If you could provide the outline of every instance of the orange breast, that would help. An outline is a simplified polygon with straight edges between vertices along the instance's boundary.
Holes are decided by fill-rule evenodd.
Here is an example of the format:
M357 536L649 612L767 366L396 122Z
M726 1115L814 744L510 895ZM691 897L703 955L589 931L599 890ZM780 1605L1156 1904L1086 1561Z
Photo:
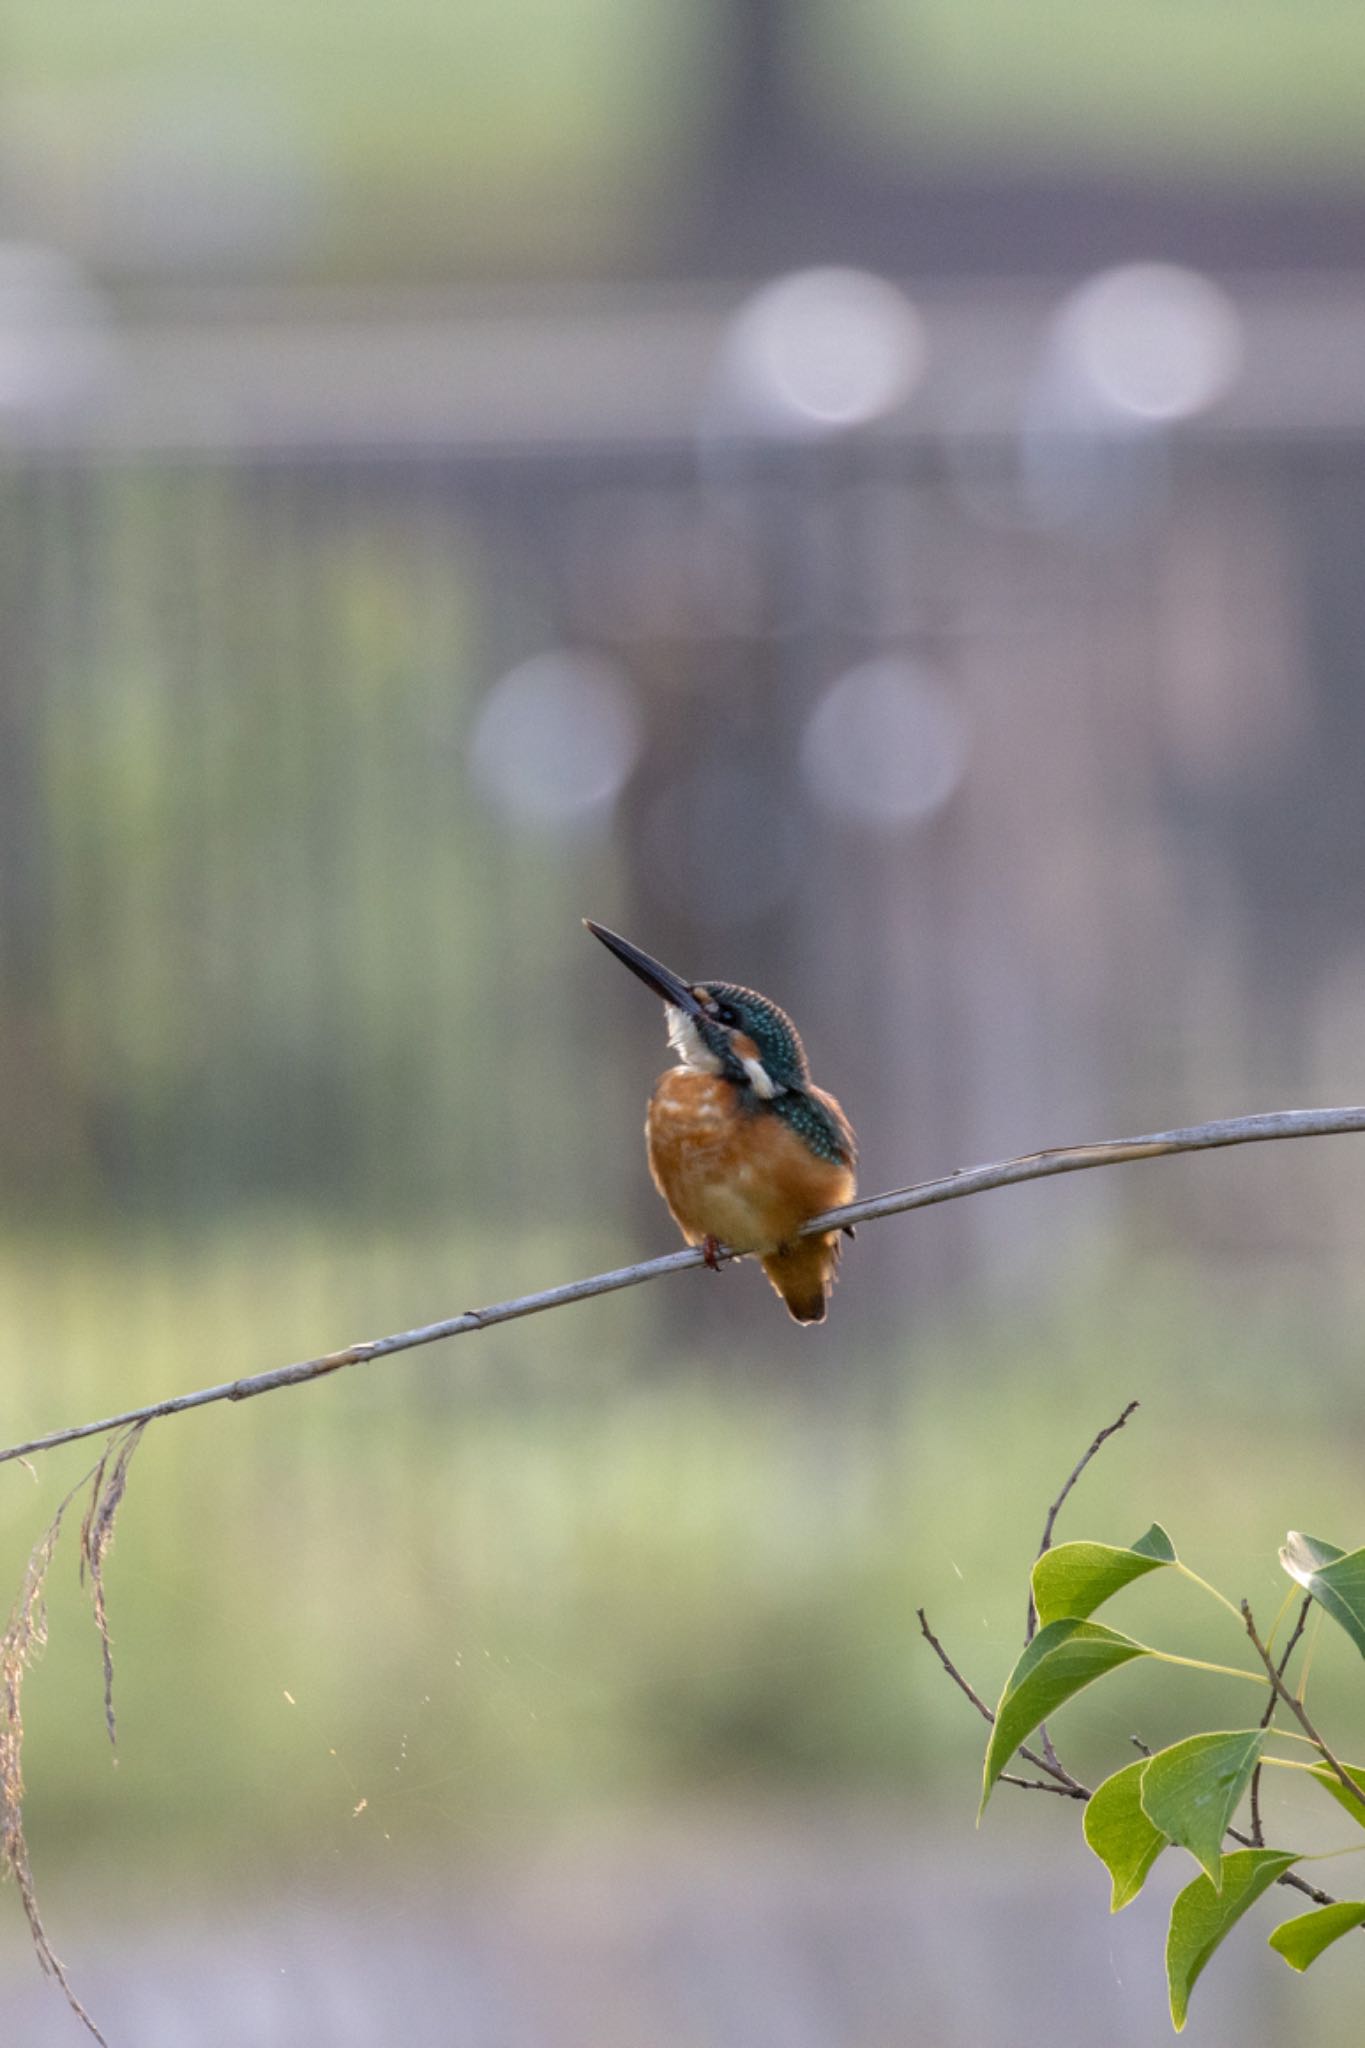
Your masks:
M650 1104L646 1127L651 1174L685 1237L694 1244L711 1235L740 1250L768 1253L788 1243L809 1218L852 1198L855 1176L847 1166L817 1158L781 1118L761 1106L748 1106L739 1089L725 1078L674 1067L661 1077Z

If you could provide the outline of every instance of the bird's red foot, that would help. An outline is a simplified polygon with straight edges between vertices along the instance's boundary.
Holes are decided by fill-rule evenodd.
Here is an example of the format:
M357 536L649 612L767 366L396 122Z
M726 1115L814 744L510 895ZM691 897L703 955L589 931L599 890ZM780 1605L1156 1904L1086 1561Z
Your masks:
M716 1236L709 1234L704 1238L702 1247L705 1266L714 1272L720 1271L720 1261L719 1257L720 1241Z

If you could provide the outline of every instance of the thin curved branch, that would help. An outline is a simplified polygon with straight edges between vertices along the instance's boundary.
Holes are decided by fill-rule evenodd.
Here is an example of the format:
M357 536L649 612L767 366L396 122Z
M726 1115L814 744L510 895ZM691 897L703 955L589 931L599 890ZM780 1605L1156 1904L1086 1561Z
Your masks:
M1051 1547L1056 1521L1062 1507L1087 1466L1097 1454L1107 1440L1123 1428L1141 1404L1134 1397L1115 1420L1100 1431L1074 1467L1047 1512L1040 1544L1035 1563L1043 1557ZM1037 1612L1032 1593L1032 1583L1030 1579L1025 1638L1025 1647L1033 1640L1037 1623Z
M801 1234L809 1235L1057 1175L1181 1153L1278 1140L1365 1132L1365 1106L1276 1112L1218 1121L1134 1138L1044 1151L1000 1163L981 1166L851 1203L811 1220ZM702 1249L690 1248L423 1326L60 1430L0 1450L0 1464L59 1447L64 1444L223 1401L239 1401L322 1378L338 1370L626 1288L704 1264ZM740 1256L722 1246L720 1260Z
M1314 1603L1312 1594L1305 1594L1294 1626L1285 1644L1276 1667L1279 1677L1283 1679L1298 1643L1302 1636ZM1260 1847L1265 1846L1260 1805L1260 1790L1264 1765L1259 1761L1253 1772L1250 1787L1250 1808L1251 1846ZM1280 1702L1277 1690L1272 1686L1260 1724L1261 1729L1268 1729Z

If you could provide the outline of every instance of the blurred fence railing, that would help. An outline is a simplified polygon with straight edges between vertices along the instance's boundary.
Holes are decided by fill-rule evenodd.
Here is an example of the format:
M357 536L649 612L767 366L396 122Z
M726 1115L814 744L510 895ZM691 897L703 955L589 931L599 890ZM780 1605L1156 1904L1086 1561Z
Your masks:
M578 933L584 911L623 925L687 971L750 980L788 1003L862 1131L868 1188L1036 1146L1304 1100L1358 1099L1365 900L1365 586L1356 559L1365 499L1365 296L1327 288L1237 295L1225 390L1185 424L1095 409L1059 387L1057 301L1043 292L919 299L907 396L845 432L764 412L716 294L479 308L160 307L98 332L13 420L0 483L0 1169L15 1230L171 1232L287 1213L385 1245L399 1316L438 1313L453 1239L543 1247L541 1271L480 1258L490 1296L567 1276L566 1259L616 1251L628 1200L654 1243L668 1237L643 1180L638 1112L663 1046L654 1015ZM860 1328L883 1328L932 1283L1057 1271L1097 1222L1093 1193L1004 1199L860 1248ZM1145 1224L1158 1241L1334 1261L1359 1234L1365 1180L1310 1147L1234 1177L1213 1220L1191 1180L1169 1182ZM1101 1221L1144 1216L1132 1182L1102 1195Z

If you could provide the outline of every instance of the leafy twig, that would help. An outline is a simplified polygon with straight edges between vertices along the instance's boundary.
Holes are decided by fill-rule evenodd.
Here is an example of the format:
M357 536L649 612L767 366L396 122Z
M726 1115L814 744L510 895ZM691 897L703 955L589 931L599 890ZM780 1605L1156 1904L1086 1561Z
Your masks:
M1248 1604L1244 1600L1241 1611L1247 1630L1266 1667L1272 1690L1261 1727L1268 1727L1277 1699L1282 1699L1292 1708L1306 1733L1354 1796L1365 1805L1365 1793L1352 1781L1309 1722L1305 1710L1283 1684L1283 1676L1306 1622L1310 1599L1305 1602L1277 1667L1257 1634ZM1045 1773L1052 1783L1001 1773L1001 1781L1026 1789L1047 1791L1088 1803L1094 1792L1069 1773L1046 1738L1042 1755L1021 1744L1017 1753ZM1085 1468L1107 1440L1125 1425L1139 1403L1134 1399L1114 1422L1100 1431L1063 1486L1049 1510L1038 1557L1049 1549L1058 1513ZM921 1632L951 1680L992 1727L997 1716L959 1670L929 1625L924 1608L917 1609ZM1283 1871L1274 1882L1302 1894L1321 1907L1337 1904L1336 1898L1290 1871ZM1229 1825L1226 1835L1244 1848L1264 1846L1256 1795L1259 1768L1252 1781L1253 1832L1249 1834ZM1149 1745L1135 1733L1129 1740L1144 1758L1153 1755ZM1026 1646L1036 1628L1036 1610L1030 1596Z
M1076 1464L1047 1512L1038 1557L1044 1555L1051 1545L1055 1525L1061 1509L1084 1470L1109 1438L1123 1428L1140 1403L1131 1399L1116 1420L1100 1431ZM1092 1793L1062 1763L1044 1725L1040 1724L1041 1754L1021 1744L1019 1754L1054 1781L1050 1785L1030 1788L1054 1790L1073 1799L1088 1800ZM944 1670L989 1724L994 1725L995 1715L957 1668L928 1624L923 1607L917 1610L923 1636L939 1658ZM1025 1647L1032 1640L1036 1625L1036 1610L1030 1593L1025 1639ZM1013 1779L1009 1781L1022 1784L1030 1782Z
M1135 1398L1129 1402L1117 1419L1100 1431L1074 1467L1047 1512L1037 1556L1041 1558L1050 1548L1057 1518L1063 1505L1087 1466L1109 1438L1122 1429L1141 1403ZM1061 1762L1053 1744L1047 1724L1042 1722L1038 1730L1043 1755L1055 1772L1079 1796L1083 1789ZM1025 1647L1032 1641L1036 1629L1037 1613L1030 1580L1025 1636Z
M995 1714L957 1668L928 1623L925 1610L920 1607L917 1612L922 1634L939 1659L947 1674L987 1722L993 1726ZM1054 1783L1041 1789L1055 1790L1071 1798L1088 1798L1091 1794L1054 1759L1050 1761L1021 1743L1018 1753L1037 1768L1047 1773ZM1009 1782L1023 1784L1030 1782L1011 1778Z
M1303 1731L1338 1778L1352 1800L1365 1808L1365 1791L1352 1777L1330 1749L1311 1721L1301 1700L1288 1689L1267 1648L1257 1632L1249 1602L1244 1599L1241 1603L1241 1611L1248 1635L1267 1672L1272 1688L1272 1697L1277 1696L1290 1709Z
M1322 1907L1339 1903L1334 1896L1312 1885L1292 1872L1287 1871L1279 1875L1275 1881L1283 1886L1297 1890ZM1254 1836L1229 1825L1226 1831L1227 1835L1242 1847L1253 1848L1264 1847L1263 1841L1256 1840Z

